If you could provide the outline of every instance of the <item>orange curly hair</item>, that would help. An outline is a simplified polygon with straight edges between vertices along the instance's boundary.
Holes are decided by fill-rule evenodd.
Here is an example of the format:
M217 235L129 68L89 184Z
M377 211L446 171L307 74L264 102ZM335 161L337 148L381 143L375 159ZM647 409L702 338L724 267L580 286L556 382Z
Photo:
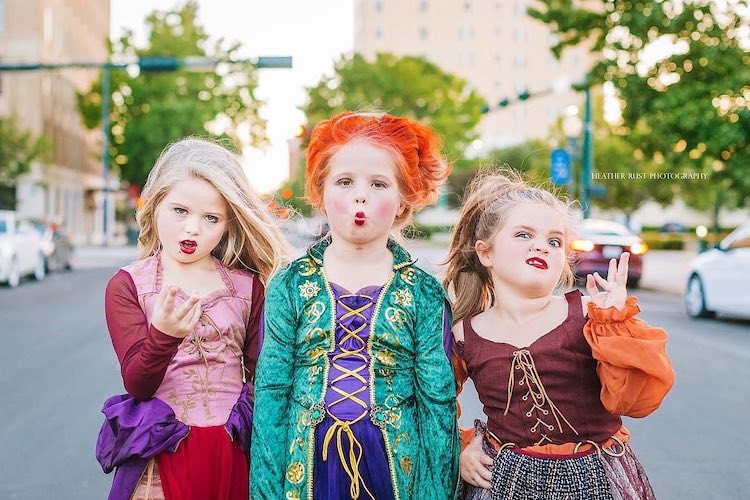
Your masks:
M339 148L353 141L363 141L386 150L392 155L396 168L396 175L405 209L402 215L396 218L397 225L406 226L414 213L436 201L439 189L450 173L451 166L441 153L442 141L433 129L404 117L380 113L343 112L317 124L312 131L307 152L307 170L306 190L309 204L322 209L324 183L328 172L328 163Z

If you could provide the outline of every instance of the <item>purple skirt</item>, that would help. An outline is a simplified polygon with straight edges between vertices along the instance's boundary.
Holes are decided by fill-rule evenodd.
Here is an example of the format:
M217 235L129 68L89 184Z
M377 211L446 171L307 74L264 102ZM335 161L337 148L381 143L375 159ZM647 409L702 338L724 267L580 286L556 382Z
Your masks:
M323 461L323 447L327 433L335 422L329 415L315 429L315 450L313 476L313 499L318 500L352 500L352 481L346 470L339 454L338 438L345 457L349 456L351 441L347 433L335 431L329 442L327 459ZM390 500L394 498L386 450L381 431L368 418L351 425L351 432L362 447L358 470L359 474L359 499L367 499L373 497L378 500Z

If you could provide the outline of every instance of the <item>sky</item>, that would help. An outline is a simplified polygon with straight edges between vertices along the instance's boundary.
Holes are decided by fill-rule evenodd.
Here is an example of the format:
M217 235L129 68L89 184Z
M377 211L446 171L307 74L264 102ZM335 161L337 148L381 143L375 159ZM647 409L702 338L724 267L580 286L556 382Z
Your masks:
M293 69L259 69L259 85L255 95L267 103L261 110L261 116L267 120L266 132L271 144L263 151L249 148L244 152L246 169L251 182L258 191L271 192L284 181L288 172L288 157L287 140L295 135L300 124L305 122L304 114L297 108L306 100L305 87L315 85L323 74L331 74L334 62L353 49L353 0L198 0L199 9L198 16L207 33L214 39L223 38L229 42L238 41L245 47L241 57L270 56L293 56ZM168 10L183 4L185 0L111 0L111 36L116 37L126 28L133 30L139 43L145 42L144 18L154 10Z

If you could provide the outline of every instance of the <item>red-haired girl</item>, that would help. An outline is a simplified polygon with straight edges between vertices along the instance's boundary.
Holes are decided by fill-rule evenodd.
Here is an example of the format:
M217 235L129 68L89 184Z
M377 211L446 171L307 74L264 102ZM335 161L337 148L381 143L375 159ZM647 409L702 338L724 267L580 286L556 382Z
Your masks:
M449 173L449 166L440 154L440 141L431 129L408 119L386 114L345 112L318 124L313 131L307 153L307 189L310 202L326 214L331 232L273 278L267 289L264 338L255 383L256 395L251 466L251 496L256 499L345 499L452 498L457 484L458 437L456 419L455 386L450 363L450 314L442 287L433 277L414 265L416 261L391 237L407 224L414 212L436 200L438 189Z

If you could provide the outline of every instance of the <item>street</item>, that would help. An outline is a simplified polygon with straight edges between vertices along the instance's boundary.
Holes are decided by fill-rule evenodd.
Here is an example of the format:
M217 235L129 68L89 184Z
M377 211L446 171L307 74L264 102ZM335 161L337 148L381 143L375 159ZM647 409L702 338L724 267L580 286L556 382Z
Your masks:
M3 451L0 461L0 499L100 499L106 497L112 477L104 475L94 457L94 444L102 421L101 406L106 397L123 391L117 363L104 323L103 300L104 286L117 267L132 258L131 252L114 252L110 258L82 260L73 272L52 274L44 282L24 282L16 289L0 288L0 329L3 347L0 351L0 391L3 401L3 423L0 434ZM654 290L638 290L644 321L663 327L671 334L668 350L677 374L676 385L660 409L649 418L625 422L633 434L632 447L641 459L659 499L723 500L745 497L750 475L750 433L744 432L750 400L747 382L750 377L750 322L734 320L690 321L683 311L680 295ZM464 415L461 425L467 425L481 412L468 384L463 400ZM420 262L432 270L437 252L422 247L415 254L424 256Z

